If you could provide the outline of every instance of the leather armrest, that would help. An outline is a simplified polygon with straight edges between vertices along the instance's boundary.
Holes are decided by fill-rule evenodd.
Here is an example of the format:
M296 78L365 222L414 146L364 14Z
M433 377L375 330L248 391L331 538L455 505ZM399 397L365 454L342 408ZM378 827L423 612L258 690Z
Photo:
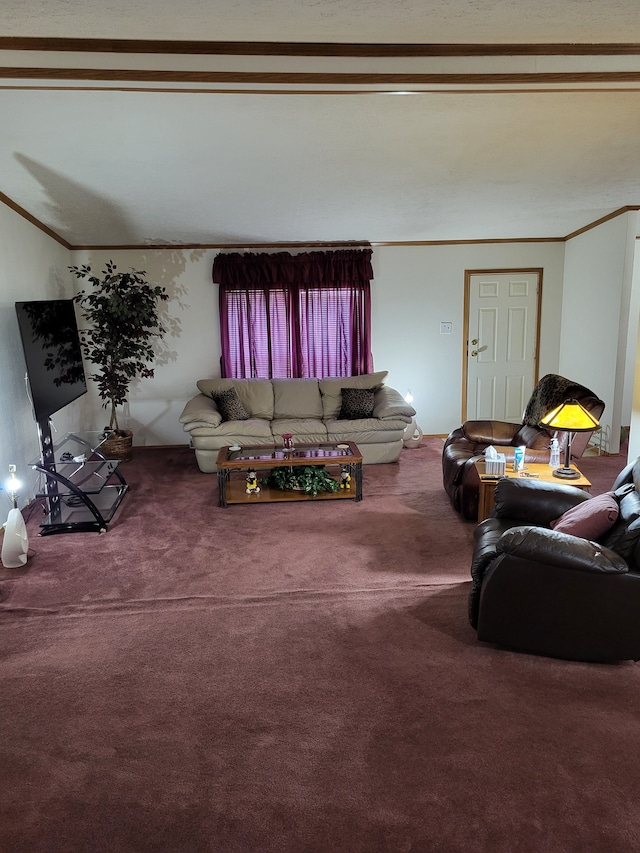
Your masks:
M614 574L626 573L629 569L625 561L613 551L590 540L583 539L568 534L530 526L514 527L502 534L496 546L497 552L527 560L570 570Z
M193 398L186 404L178 421L183 424L183 428L188 431L195 426L207 425L215 427L219 426L222 421L222 416L219 411L216 404L211 397L203 394L200 394Z
M506 518L516 520L528 525L542 525L549 528L552 521L560 517L563 513L584 501L590 499L590 495L582 490L575 487L518 478L504 478L498 482L495 489L493 514L498 518Z
M384 385L374 392L374 408L372 417L383 419L396 419L401 418L409 423L416 414L416 410L409 404L405 400L399 391L388 386Z

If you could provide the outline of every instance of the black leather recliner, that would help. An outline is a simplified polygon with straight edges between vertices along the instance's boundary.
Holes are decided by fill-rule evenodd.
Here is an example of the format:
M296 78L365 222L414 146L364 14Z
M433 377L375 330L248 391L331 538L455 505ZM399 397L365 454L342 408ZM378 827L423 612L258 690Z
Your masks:
M555 374L548 374L538 382L526 407L522 423L513 423L490 420L470 420L449 434L445 442L442 459L444 487L454 507L467 520L478 520L479 478L475 464L482 456L487 447L492 445L505 455L507 463L513 462L514 449L518 446L526 446L526 459L530 462L548 462L552 433L539 426L541 418L555 407L570 398L576 399L598 420L605 408L605 403L590 389ZM578 459L585 450L592 433L577 433L572 443L572 457ZM558 433L561 452L566 447L567 433Z
M469 620L477 632L478 639L516 650L573 660L608 662L640 659L640 459L625 468L613 484L619 503L620 514L614 526L595 542L550 529L551 522L572 507L591 498L586 492L570 486L507 478L497 482L493 515L479 524L474 533L475 545L471 568L472 584L469 599Z

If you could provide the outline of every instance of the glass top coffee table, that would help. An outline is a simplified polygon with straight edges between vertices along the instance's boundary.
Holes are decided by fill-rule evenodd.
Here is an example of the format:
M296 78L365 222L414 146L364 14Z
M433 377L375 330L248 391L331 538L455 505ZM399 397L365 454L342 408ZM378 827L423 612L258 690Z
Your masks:
M231 504L343 499L362 500L362 456L356 444L348 441L299 444L292 450L274 446L246 446L236 450L229 446L220 449L217 460L219 495L219 506L224 507ZM274 468L298 468L308 466L312 467L323 466L340 483L341 473L344 468L351 477L347 487L340 487L334 492L321 492L314 496L295 490L281 490L263 484L260 479L268 476ZM248 493L246 475L251 470L255 471L261 490Z

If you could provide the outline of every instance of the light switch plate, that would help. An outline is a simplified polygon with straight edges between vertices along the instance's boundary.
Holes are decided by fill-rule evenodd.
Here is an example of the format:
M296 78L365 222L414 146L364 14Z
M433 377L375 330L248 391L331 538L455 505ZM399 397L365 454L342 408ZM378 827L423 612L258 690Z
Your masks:
M452 332L452 322L441 322L440 325L440 334L451 334Z

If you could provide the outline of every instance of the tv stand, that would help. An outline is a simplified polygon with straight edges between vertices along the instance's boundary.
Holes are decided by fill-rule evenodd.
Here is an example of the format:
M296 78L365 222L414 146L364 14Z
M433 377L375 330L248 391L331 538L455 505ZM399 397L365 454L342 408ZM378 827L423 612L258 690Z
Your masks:
M104 533L129 488L119 469L120 461L109 459L100 452L100 447L109 436L103 432L88 432L68 433L55 445L52 439L49 421L39 424L42 455L39 461L31 463L31 467L41 472L45 479L44 491L35 496L47 501L47 515L41 523L41 536L67 532L82 532L91 531Z

